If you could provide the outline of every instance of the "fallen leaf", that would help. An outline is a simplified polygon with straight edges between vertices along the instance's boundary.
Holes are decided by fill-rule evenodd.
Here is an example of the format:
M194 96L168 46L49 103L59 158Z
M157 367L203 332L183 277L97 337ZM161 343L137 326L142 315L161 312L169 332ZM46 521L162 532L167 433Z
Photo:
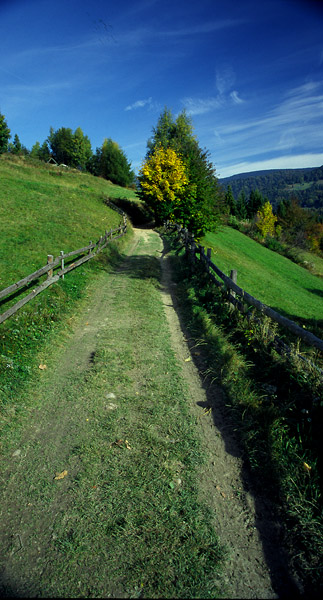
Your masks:
M194 351L193 354L197 356L200 356L202 354L198 351Z
M125 442L127 449L131 449L131 447L128 441L129 440L125 440Z
M43 364L40 364L39 367L39 369L43 370L47 369L47 365Z
M61 472L56 472L56 476L54 478L55 480L59 480L65 478L63 477L67 476L68 472L69 471L65 470Z
M120 439L116 441L111 443L110 446L110 447L114 445L117 445L118 447L122 447L123 441L124 440Z
M303 466L305 471L309 473L310 473L310 472L312 469L312 467L305 462L304 461Z
M187 362L191 361L191 357L189 357L185 359L184 358L185 362Z

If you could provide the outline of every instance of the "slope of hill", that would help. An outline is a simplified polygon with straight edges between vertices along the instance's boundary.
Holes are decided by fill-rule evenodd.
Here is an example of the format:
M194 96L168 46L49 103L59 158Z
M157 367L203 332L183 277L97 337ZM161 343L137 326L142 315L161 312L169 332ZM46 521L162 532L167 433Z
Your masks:
M238 284L249 293L278 312L295 321L307 328L320 337L323 335L322 326L323 326L321 305L323 293L323 280L286 258L259 244L242 233L230 227L223 227L215 233L208 233L203 240L206 246L212 248L215 254L214 261L219 268L229 276L231 269L236 269L238 273Z
M62 169L27 159L2 155L0 159L0 291L47 264L47 254L58 256L61 250L66 253L88 245L90 241L96 242L105 231L115 227L120 223L121 216L104 203L107 198L136 198L135 192L112 184L103 179L71 169ZM111 244L99 256L76 269L37 296L1 325L0 352L0 407L8 402L30 375L36 355L50 331L74 310L76 301L85 295L88 284L101 269L111 269L111 263L118 261L118 249L128 243L131 233L129 227L129 233L115 244ZM31 291L30 287L21 289L18 296L13 294L0 300L0 313L4 312L14 303ZM36 286L36 279L31 285Z
M136 198L134 191L114 185L106 180L71 169L62 169L37 161L3 155L0 159L0 176L1 180L0 199L0 251L1 255L0 272L0 290L5 287L41 267L46 261L47 254L59 255L60 250L67 252L88 244L90 240L95 241L108 229L119 224L120 215L105 205L104 200L108 198Z
M238 174L230 177L220 179L219 181L225 189L230 185L236 200L243 189L248 197L252 190L258 189L262 195L267 197L275 207L281 198L285 198L292 194L298 197L302 206L310 208L323 209L323 166L319 167L302 169L290 169L259 171Z

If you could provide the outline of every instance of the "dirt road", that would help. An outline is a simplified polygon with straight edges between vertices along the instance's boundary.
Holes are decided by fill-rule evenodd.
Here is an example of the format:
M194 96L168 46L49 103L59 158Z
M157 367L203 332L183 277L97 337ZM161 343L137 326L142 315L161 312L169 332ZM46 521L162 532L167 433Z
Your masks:
M105 409L114 409L118 390L112 388L108 375L100 376L97 365L96 379L91 378L91 390L86 386L87 376L102 347L106 347L112 321L114 346L118 346L119 332L126 321L132 336L136 337L141 326L135 310L129 311L131 271L138 262L143 278L152 258L159 258L162 271L161 295L172 348L177 358L178 368L188 388L187 401L207 460L200 474L200 497L211 509L214 528L228 552L222 579L226 596L232 598L276 598L291 590L282 552L278 545L279 531L265 498L254 498L243 471L243 463L235 440L226 420L223 393L215 386L205 386L199 374L196 349L192 348L180 324L176 299L176 286L172 281L167 255L163 251L162 241L156 232L137 229L128 256L114 274L104 274L95 289L90 289L88 297L72 320L70 333L61 335L51 355L49 347L41 362L47 365L35 383L33 407L27 408L19 434L7 457L7 465L2 474L1 516L0 537L4 552L1 560L2 590L5 594L41 596L44 592L41 587L41 580L51 560L49 548L59 534L52 524L64 518L64 506L70 506L70 491L67 486L64 493L53 492L52 478L47 477L56 467L58 477L65 478L63 467L68 464L68 477L77 476L80 464L79 454L75 450L75 439L87 434L88 420L101 418L89 406L86 395L91 398L102 393L101 387L105 385ZM132 386L133 394L137 393L136 382L147 377L142 370L138 376L139 365L123 375ZM118 306L119 316L114 318L111 312L112 304ZM50 512L43 510L50 494ZM118 597L118 590L109 590L110 597ZM86 595L80 583L80 596Z

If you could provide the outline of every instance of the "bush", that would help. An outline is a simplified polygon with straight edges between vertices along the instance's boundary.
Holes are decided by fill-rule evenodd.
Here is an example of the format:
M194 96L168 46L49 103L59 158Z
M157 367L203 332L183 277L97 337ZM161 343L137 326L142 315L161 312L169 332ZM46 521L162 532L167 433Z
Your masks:
M265 246L269 249L275 252L282 253L284 253L284 249L281 243L276 239L272 237L267 237L265 241Z

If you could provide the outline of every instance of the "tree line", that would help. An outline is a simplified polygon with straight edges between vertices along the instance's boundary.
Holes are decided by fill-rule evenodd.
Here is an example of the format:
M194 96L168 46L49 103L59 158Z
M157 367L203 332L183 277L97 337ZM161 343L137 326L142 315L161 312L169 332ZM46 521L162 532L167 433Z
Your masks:
M79 127L73 132L71 128L62 127L56 130L51 127L48 137L41 145L38 140L29 151L20 141L18 134L15 134L12 142L9 141L12 136L4 116L0 114L0 154L7 152L16 155L22 155L48 162L51 158L58 164L63 164L69 167L76 168L104 178L124 187L134 185L135 175L125 154L117 142L109 138L104 139L102 146L93 153L90 140Z
M224 186L230 185L236 200L243 189L247 197L253 189L259 189L260 193L266 196L275 208L282 199L288 196L293 196L299 199L301 206L316 209L323 214L323 166L319 167L308 168L300 169L278 169L241 174L221 179L220 183Z

